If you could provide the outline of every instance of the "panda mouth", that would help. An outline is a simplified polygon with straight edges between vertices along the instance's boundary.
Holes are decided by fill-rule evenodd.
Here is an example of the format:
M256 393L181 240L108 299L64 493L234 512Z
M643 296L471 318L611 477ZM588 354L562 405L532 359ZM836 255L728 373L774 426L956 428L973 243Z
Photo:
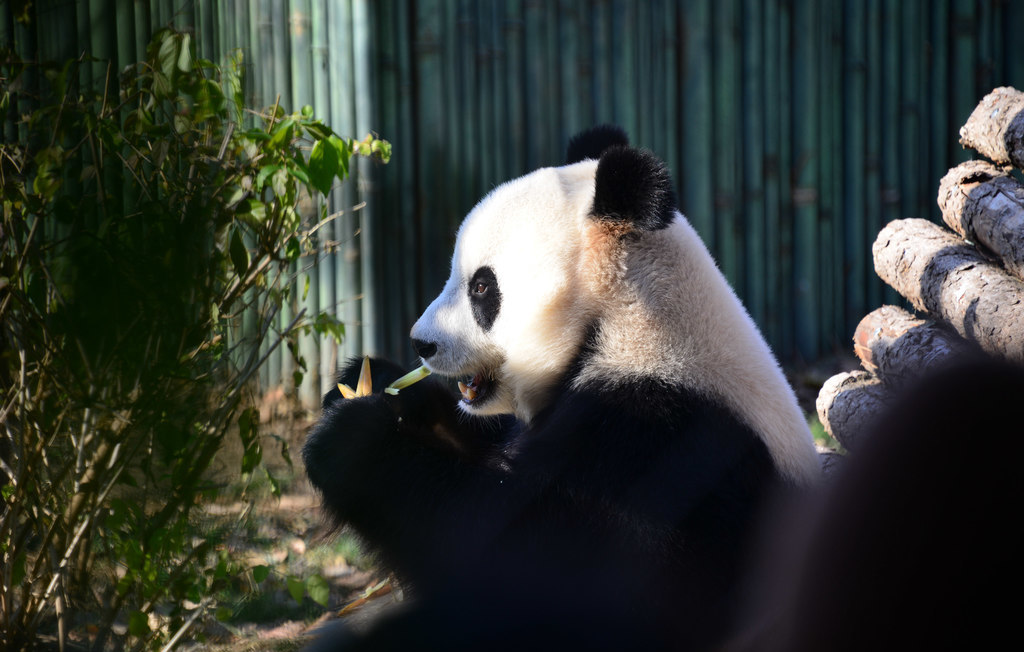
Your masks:
M469 405L481 402L487 398L490 394L493 384L483 373L478 373L466 382L459 381L458 386L462 395L462 402Z

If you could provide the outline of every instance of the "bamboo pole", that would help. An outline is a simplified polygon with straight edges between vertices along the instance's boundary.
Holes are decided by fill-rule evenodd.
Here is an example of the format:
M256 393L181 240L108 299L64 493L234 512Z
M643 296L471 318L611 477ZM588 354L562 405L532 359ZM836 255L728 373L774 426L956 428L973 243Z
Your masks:
M498 177L497 155L500 150L496 136L496 117L498 110L495 101L495 73L494 68L496 43L493 39L492 27L495 7L489 3L475 3L476 17L474 21L472 59L475 69L474 73L479 82L477 95L479 124L479 135L472 155L481 174L484 187L492 187L503 180ZM454 214L446 205L443 210L447 214Z
M666 0L658 26L661 30L663 67L663 74L659 84L665 89L665 118L663 123L665 148L665 160L674 176L676 190L678 195L680 188L680 178L685 172L683 167L680 149L681 134L679 96L679 88L680 72L678 64L680 53L678 15L678 5L674 2ZM594 96L599 98L597 89Z
M686 31L683 40L685 47L683 58L687 66L679 72L682 76L682 93L688 100L683 109L683 135L682 160L689 162L708 162L713 160L711 135L713 127L711 104L713 74L710 55L711 47L711 13L709 0L700 0L684 6L682 21ZM681 182L681 207L710 250L715 251L714 213L713 193L710 175L706 174L683 175Z
M738 11L735 0L718 0L713 4L711 28L716 37L712 40L712 105L718 108L712 115L712 184L715 237L715 253L720 267L740 296L745 294L742 256L739 249L741 235L739 202L736 191L741 185L737 173L740 143L737 138L742 123L740 90L738 82L741 72L739 56L740 44L736 38L739 30Z
M1004 48L1003 52L1006 63L1006 67L1002 76L1004 79L1017 80L1024 80L1024 57L1019 56L1019 51L1013 46L1017 44L1019 35L1024 29L1024 3L1016 2L1007 2L1002 7L1005 13L1002 17L1001 24L1005 32L1004 45L1009 46Z
M820 306L816 357L827 351L831 351L838 341L840 333L848 333L844 321L845 298L844 293L844 263L842 239L841 198L841 160L830 152L843 152L840 109L842 69L840 57L829 56L831 45L839 41L841 33L837 9L833 3L820 3L818 22L822 26L816 31L818 43L818 82L815 86L821 108L821 117L818 133L818 165L820 177L820 189L817 266L820 271L819 300Z
M613 53L613 81L615 89L635 88L638 69L636 63L636 44L637 32L636 3L615 3L612 7L613 14L612 33ZM639 109L635 101L628 101L628 95L616 92L616 102L615 119L625 130L635 138L641 132Z
M951 117L955 124L963 124L974 108L976 80L975 75L975 52L976 46L974 30L975 13L977 5L973 0L953 0L950 35L952 40L951 53L950 87L956 89L967 89L967 92L959 92L952 95L952 113ZM961 150L953 152L955 164L969 159L968 153Z
M243 51L246 73L245 79L247 88L245 97L248 105L261 108L267 104L266 93L263 87L263 77L266 67L262 65L256 66L257 53L263 51L260 46L262 33L262 24L266 19L261 13L264 0L248 0L248 14L251 20L248 24L246 46Z
M333 258L334 292L333 314L345 324L345 338L333 358L332 373L337 370L344 361L361 353L360 314L359 306L361 245L364 241L357 236L359 217L352 211L357 201L354 181L350 179L341 184L332 194L330 208L332 212L344 211L341 217L335 220L331 231L338 248ZM330 119L333 129L344 137L356 136L355 112L354 57L351 0L327 3L327 19L330 25L327 44L329 55L328 75L330 92ZM350 164L350 172L355 172L353 160ZM392 39L384 39L383 43L391 43Z
M928 16L930 29L928 34L933 64L929 71L929 98L947 98L949 91L949 51L947 34L950 22L950 11L949 0L933 0ZM927 106L930 128L927 139L932 153L927 157L928 167L928 181L941 178L949 166L953 144L950 138L953 129L948 108L948 101L928 101Z
M925 77L903 62L915 60L917 53L924 51L923 22L920 18L920 7L912 3L902 2L899 7L899 49L894 53L900 63L898 81L901 96L897 127L899 131L895 140L898 150L893 187L900 187L898 212L894 217L899 218L909 216L926 216L933 196L934 178L926 181L923 173L928 169L923 165L906 165L906 159L924 161L921 133L922 122L920 113L923 107L919 99L923 96L920 85Z
M521 81L524 77L524 22L522 18L522 0L512 0L506 3L506 13L503 19L503 30L505 45L504 69L500 77L502 86L502 96L501 103L507 107L508 112L507 119L508 125L505 131L509 136L506 140L506 170L509 176L521 175L529 170L526 158L525 136L528 130L525 107L529 96L522 92Z
M871 233L877 233L880 225L905 216L900 214L901 190L899 182L899 175L903 166L899 150L899 129L901 90L899 85L901 65L898 55L901 36L898 21L900 0L883 0L880 18L882 64L879 85L881 92L880 130L876 132L881 140L879 148L880 194L880 211L877 215L877 223L872 224ZM898 299L887 287L883 292L883 302L895 303Z
M331 65L328 38L327 8L325 0L312 0L309 6L310 33L311 89L314 115L329 122L330 106L328 71ZM317 304L319 311L335 316L336 307L335 288L335 268L339 258L333 245L335 228L333 223L324 227L318 232L316 244L317 256L316 272L317 278ZM317 395L321 396L331 389L337 360L336 346L332 338L325 336L316 336L319 358L317 363L319 382L316 387ZM318 202L317 208L330 216L332 199L337 193L335 182L330 193Z
M793 63L794 142L793 161L793 207L794 219L793 256L795 287L794 313L796 349L805 360L815 359L818 354L818 316L822 309L820 298L820 283L817 238L817 224L819 220L821 183L819 171L821 153L817 146L817 133L821 118L815 90L819 82L816 60L819 55L816 40L806 35L814 35L818 29L819 15L810 3L796 3L794 7L793 25L796 33L803 36L794 40Z
M613 86L613 61L610 49L612 29L612 10L610 0L597 0L590 9L590 30L593 35L591 49L593 102L597 118L594 122L605 123L616 122Z
M866 68L865 111L864 134L866 146L865 151L865 165L863 178L864 216L861 226L869 243L881 227L882 203L881 171L882 143L882 94L881 89L882 67L882 20L880 2L867 3L864 19L867 27L863 31L865 36L864 53ZM867 286L866 305L875 306L883 302L884 284L873 282ZM861 247L860 252L866 251L866 247Z
M438 277L446 276L447 260L451 252L448 242L452 215L444 195L433 190L444 185L443 175L445 165L442 150L445 146L443 92L443 25L440 5L435 2L416 3L416 15L413 24L415 49L414 54L415 75L419 81L415 98L414 119L417 125L416 140L416 195L422 199L418 207L417 220L425 220L428 215L438 219L437 228L421 231L422 242L421 251L423 265ZM476 101L482 91L475 83L477 48L474 17L476 7L464 4L459 7L459 27L456 35L462 55L461 68L469 95L468 102ZM473 145L480 142L478 105L456 139L461 145L465 163L476 175L481 172ZM438 286L423 290L429 295L437 291Z
M842 25L844 50L842 100L844 106L842 139L844 155L840 162L844 172L841 184L842 204L842 258L846 272L843 291L845 296L843 332L848 333L853 328L861 310L868 304L866 296L867 286L873 276L864 254L867 250L868 236L865 231L866 211L865 203L866 171L866 117L867 61L865 30L866 12L865 3L853 2L843 4Z
M766 316L761 325L768 340L774 343L778 353L785 355L782 345L782 282L780 264L782 256L780 239L781 231L781 192L782 176L780 168L781 125L780 68L778 62L779 46L779 5L774 2L762 3L763 9L762 20L763 44L760 54L764 63L763 71L764 79L762 100L764 129L763 142L764 234L763 246L765 255Z
M289 36L288 42L289 50L292 110L299 110L304 106L313 104L314 96L312 72L314 65L311 14L311 0L289 0L287 4ZM320 345L319 336L312 332L302 332L298 338L298 352L306 367L301 385L297 388L302 405L310 410L320 404L320 380L319 375ZM296 280L297 306L311 317L319 312L319 257L315 254L300 258ZM319 212L311 197L302 191L297 208L302 216L304 227L310 228L319 221Z
M380 316L377 292L378 282L378 269L386 263L386 259L379 258L375 246L376 239L375 208L371 200L375 200L373 167L371 162L361 157L357 162L356 168L361 186L365 190L366 208L359 212L362 245L361 271L362 308L361 313L362 351L372 355L379 351ZM355 86L356 132L361 135L369 133L375 129L373 94L374 87L371 66L373 55L371 36L372 18L369 0L354 0L352 6Z
M778 69L778 93L775 98L779 103L778 139L779 211L777 249L780 263L778 269L780 319L780 340L782 350L788 355L793 355L797 350L794 313L795 309L794 271L794 231L792 210L793 192L792 182L795 159L794 153L792 120L794 108L793 99L793 80L790 49L792 16L790 3L778 0L777 38L775 56Z
M743 206L740 216L744 223L743 240L745 302L754 321L763 327L766 322L768 301L767 251L764 246L766 240L764 171L764 114L762 110L764 93L764 31L763 19L764 5L761 0L744 0L741 9L743 42L742 55L742 105L746 109L742 111L741 164L741 182Z

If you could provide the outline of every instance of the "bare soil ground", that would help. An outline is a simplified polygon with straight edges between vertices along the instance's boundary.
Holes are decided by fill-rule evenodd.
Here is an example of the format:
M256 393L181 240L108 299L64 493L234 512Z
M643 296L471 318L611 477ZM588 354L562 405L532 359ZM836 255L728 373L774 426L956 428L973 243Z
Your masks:
M302 467L300 450L315 416L303 411L279 393L265 396L261 406L261 430L264 435L264 462L281 483L283 494L277 499L264 487L248 487L238 498L221 500L203 507L211 527L231 527L235 531L228 541L232 558L244 568L269 567L270 573L257 585L254 579L220 606L221 613L202 619L188 637L191 642L179 647L192 652L247 652L299 650L314 637L314 632L326 623L339 620L355 630L366 626L378 612L400 602L404 595L397 583L361 550L356 536L331 524L321 511L319 498L309 484ZM323 578L328 588L326 606L312 600L307 590L299 602L291 592L296 582L304 583L315 577ZM229 468L242 452L229 445L222 458ZM287 443L288 456L283 455L275 440Z

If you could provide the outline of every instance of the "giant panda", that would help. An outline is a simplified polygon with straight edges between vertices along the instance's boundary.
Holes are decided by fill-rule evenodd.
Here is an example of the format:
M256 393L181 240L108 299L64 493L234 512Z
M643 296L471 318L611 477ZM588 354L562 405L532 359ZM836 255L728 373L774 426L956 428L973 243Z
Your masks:
M363 637L343 636L350 649L429 649L427 642L449 649L521 649L526 646L615 649L640 643L678 649L708 649L731 628L747 551L772 496L813 486L821 468L812 437L792 392L768 346L689 222L678 211L668 169L653 153L631 146L623 130L604 125L573 137L564 166L540 169L493 189L466 217L457 233L450 278L410 331L413 348L433 376L392 396L380 390L404 371L386 360L372 359L373 395L349 400L331 390L302 450L308 475L335 520L350 525L410 589L408 606ZM356 361L340 373L341 382L355 382ZM458 380L459 394L437 377Z

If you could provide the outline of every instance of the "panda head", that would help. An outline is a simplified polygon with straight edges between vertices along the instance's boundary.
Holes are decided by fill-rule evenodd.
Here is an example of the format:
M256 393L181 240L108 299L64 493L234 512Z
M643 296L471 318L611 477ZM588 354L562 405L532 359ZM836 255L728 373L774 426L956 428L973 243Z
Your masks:
M527 421L550 401L552 388L560 381L585 342L588 329L607 307L601 292L616 272L616 254L622 243L668 227L676 217L675 197L665 165L648 152L629 147L625 134L615 127L599 127L579 135L570 142L566 166L541 169L497 187L470 212L458 231L451 273L442 291L412 327L413 344L425 365L435 373L460 379L463 410L479 415L512 413Z

